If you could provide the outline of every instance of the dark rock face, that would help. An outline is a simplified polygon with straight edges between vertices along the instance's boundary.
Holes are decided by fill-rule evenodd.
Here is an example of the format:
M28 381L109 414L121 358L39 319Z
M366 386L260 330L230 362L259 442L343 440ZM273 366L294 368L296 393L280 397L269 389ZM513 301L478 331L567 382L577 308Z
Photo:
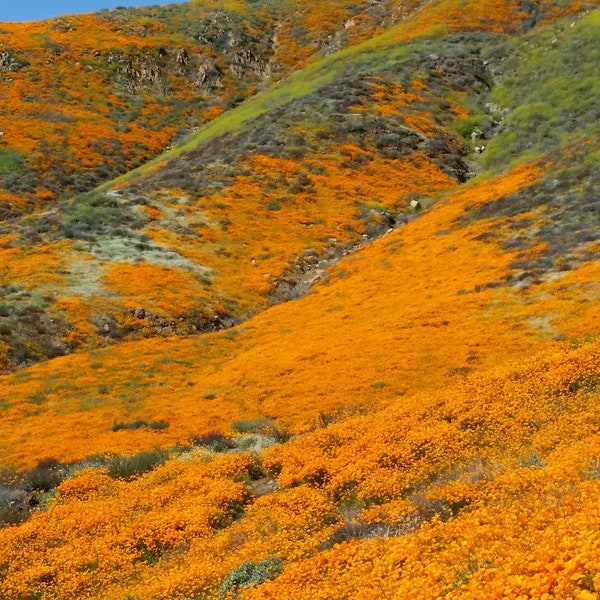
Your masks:
M14 52L9 49L4 51L0 52L0 70L15 72L20 70L29 64L25 58L19 56Z
M118 49L94 53L94 57L109 66L112 77L132 95L141 91L166 94L171 93L169 77L175 74L185 79L204 96L210 96L220 89L226 72L232 74L240 85L256 84L269 76L270 70L269 65L274 55L273 24L263 23L258 33L251 31L240 16L222 11L213 11L194 24L194 30L189 32L190 45L186 47L171 48L163 46L141 50L125 51Z

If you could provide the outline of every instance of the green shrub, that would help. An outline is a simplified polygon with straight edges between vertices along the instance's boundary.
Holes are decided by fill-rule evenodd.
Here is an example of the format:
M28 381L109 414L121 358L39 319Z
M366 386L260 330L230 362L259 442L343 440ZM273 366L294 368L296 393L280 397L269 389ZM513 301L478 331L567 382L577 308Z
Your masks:
M273 579L283 571L283 563L281 559L276 557L272 557L255 562L247 561L243 563L229 574L222 583L220 589L221 597L225 597L230 594L238 594L241 590L261 584L268 580Z
M211 432L202 436L193 437L193 444L197 446L203 446L212 452L223 452L235 448L235 444L229 439L222 434L217 432Z
M114 478L131 479L155 468L167 460L169 453L161 449L154 449L154 450L142 452L132 456L120 456L111 460L108 465L109 475Z
M485 116L481 115L475 115L468 118L457 121L456 125L456 129L459 134L464 138L470 138L471 134L478 129L486 128L487 124L487 120Z
M234 432L241 433L256 433L267 430L272 428L274 424L271 419L257 419L253 420L242 420L234 422L231 426L231 428Z

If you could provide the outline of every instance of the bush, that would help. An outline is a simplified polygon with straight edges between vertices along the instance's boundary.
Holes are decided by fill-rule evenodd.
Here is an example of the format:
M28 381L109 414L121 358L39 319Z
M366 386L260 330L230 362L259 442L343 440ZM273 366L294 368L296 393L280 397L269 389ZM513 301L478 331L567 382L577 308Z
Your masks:
M255 562L247 561L243 563L229 574L222 583L220 589L221 597L225 597L232 593L236 595L243 589L262 584L266 581L274 578L282 572L283 568L283 563L281 559L276 557L272 557Z
M111 460L108 466L109 475L114 478L131 479L155 468L166 461L169 455L168 452L160 449L155 449L151 451L147 451L131 456L123 456L117 457Z
M165 429L168 427L168 423L164 421L158 421L149 423L143 420L135 420L133 421L124 423L120 422L114 422L112 427L112 431L129 430L136 430L145 427L156 431Z
M65 478L66 474L60 463L56 459L48 458L38 462L37 466L30 472L26 478L24 486L27 491L38 491L47 492L57 487Z
M236 447L232 440L217 432L211 432L202 436L194 437L192 441L195 446L203 446L212 452L224 452Z
M112 431L129 430L135 430L139 429L143 427L147 427L147 422L142 420L135 420L130 422L125 423L121 422L114 422L112 427Z
M256 433L267 430L273 427L274 423L271 419L256 419L254 420L242 420L234 422L231 426L232 430L237 433Z
M489 125L485 116L478 114L465 119L457 120L456 127L457 132L464 138L469 139L472 133L479 129L486 129Z

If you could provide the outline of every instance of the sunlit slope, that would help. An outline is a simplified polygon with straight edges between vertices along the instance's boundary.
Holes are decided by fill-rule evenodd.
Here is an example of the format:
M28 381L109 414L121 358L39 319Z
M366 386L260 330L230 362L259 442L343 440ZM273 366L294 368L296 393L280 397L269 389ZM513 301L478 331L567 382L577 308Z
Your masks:
M499 598L523 593L590 598L597 588L598 342L585 342L599 332L598 266L589 253L571 259L570 270L525 275L523 262L544 257L544 248L510 247L516 235L510 218L484 215L485 210L536 189L557 172L543 162L525 164L447 195L424 215L344 259L308 297L269 309L237 330L194 338L130 343L84 355L56 359L3 379L3 465L33 466L40 458L53 456L64 462L94 455L175 447L177 440L197 444L190 454L176 449L172 460L130 483L112 477L125 471L114 461L108 471L91 468L65 480L28 522L0 532L3 594L8 600L41 592L45 598L119 598L126 594L142 599L203 597L214 598L239 591L237 585L276 578L243 596L295 598L308 591L316 598L449 597ZM210 431L229 433L232 420L236 431L261 432L244 442L254 448L283 439L284 428L306 433L255 458L243 452L220 458L206 451ZM276 478L281 490L265 494L259 482L264 473Z
M244 451L220 456L201 446L173 458L145 475L128 481L114 477L120 470L88 468L68 478L44 499L43 508L21 525L0 530L2 597L11 600L41 593L43 598L121 598L127 595L144 600L196 598L297 598L307 594L315 598L467 598L570 597L591 600L600 586L597 532L600 521L598 510L598 376L600 352L597 341L575 350L549 349L479 374L461 374L436 391L408 395L384 408L328 425L323 421L315 432L269 449L257 459Z
M8 191L1 252L0 364L10 370L41 360L122 339L215 330L240 322L272 303L303 294L317 262L344 254L349 247L404 220L411 199L427 203L436 192L468 177L467 142L495 75L478 54L507 35L520 35L538 24L581 9L579 4L544 2L525 10L518 4L482 9L479 3L459 6L450 0L422 5L414 2L372 6L271 4L182 5L102 12L98 15L53 20L49 31L43 23L8 27L5 40L29 62L7 62L10 98L38 99L30 111L12 101L4 106L9 123L20 129L1 137L6 152L0 169ZM189 130L226 109L224 114L155 162L93 193L52 203L28 216L18 216L47 195L87 189L157 152L176 131ZM95 139L77 132L91 123L107 130ZM273 80L309 60L313 63L274 87ZM54 74L57 68L85 70L84 86L74 73ZM237 106L263 80L268 90ZM15 140L44 146L30 151L14 146ZM357 43L394 22L400 23L361 45ZM133 135L153 147L145 150L127 137ZM292 34L304 51L293 53ZM91 54L90 39L98 39L98 50ZM219 85L210 87L210 76L220 76ZM122 50L125 37L136 47ZM26 175L35 189L20 184ZM47 77L60 82L59 87L45 83ZM189 57L180 65L182 47Z
M379 29L410 13L419 3L407 2L396 7L359 5L343 1L298 6L294 3L192 2L136 9L121 8L92 15L67 16L38 23L3 23L1 32L0 193L0 367L4 371L70 352L84 344L94 346L119 339L140 328L127 309L139 299L122 300L118 287L113 290L114 276L129 275L126 265L105 277L104 262L148 262L153 266L138 269L132 279L150 283L138 292L140 304L151 312L145 335L174 330L184 315L183 332L220 328L232 322L216 293L207 292L209 269L150 241L145 234L132 238L130 230L146 226L153 218L152 210L142 210L137 199L99 201L96 196L79 198L74 208L66 205L73 194L86 191L148 160L182 137L303 65L368 37ZM158 285L186 291L175 310L171 298L158 299L153 291ZM107 235L110 239L91 247L86 241ZM180 226L177 218L169 227Z
M410 391L443 384L447 377L496 363L500 358L523 355L545 343L574 339L580 341L597 332L597 208L592 191L598 180L596 123L589 123L590 139L580 130L570 142L553 141L539 158L492 176L488 174L448 195L421 216L342 260L308 298L280 306L227 333L182 340L164 338L161 343L143 342L59 359L5 379L4 455L8 464L33 464L45 455L69 461L108 451L119 452L189 441L192 436L215 429L226 430L233 421L256 416L274 419L296 430L306 430L321 416L340 410L384 402ZM568 28L571 37L545 34L525 40L526 47L536 47L545 58L544 68L557 68L555 39L562 39L570 59L582 61L597 48L596 13ZM529 121L509 118L504 129L483 156L498 168L504 163L489 150L530 127ZM158 301L185 301L181 285L162 286ZM169 423L167 428L112 429L115 423ZM522 61L519 74L526 82L532 68L540 71L540 64ZM572 114L587 104L584 93ZM49 426L54 418L70 426ZM128 286L127 272L116 284ZM260 268L248 261L247 270Z
M308 297L272 308L230 332L195 338L134 343L51 361L2 379L5 402L2 438L4 464L30 465L45 455L68 461L104 452L129 452L157 444L168 446L214 429L226 430L233 420L266 416L296 431L308 430L323 415L386 403L406 393L442 385L448 378L498 363L505 358L521 356L561 339L582 339L598 331L597 264L589 255L572 260L569 271L536 273L535 266L544 255L543 247L513 247L518 235L507 217L468 219L476 210L540 184L547 165L525 164L495 178L485 179L445 197L423 216L341 261ZM114 422L167 422L169 427L156 433L151 427L113 431Z
M350 522L336 528L322 551L288 567L279 578L241 596L245 598L295 598L304 593L316 598L570 598L595 598L600 586L597 531L599 522L598 495L598 342L575 351L542 353L518 366L497 368L484 376L468 376L462 384L452 384L432 395L419 396L382 413L353 419L270 451L264 465L278 474L281 486L307 485L323 490L328 497L339 498L343 511L354 506Z

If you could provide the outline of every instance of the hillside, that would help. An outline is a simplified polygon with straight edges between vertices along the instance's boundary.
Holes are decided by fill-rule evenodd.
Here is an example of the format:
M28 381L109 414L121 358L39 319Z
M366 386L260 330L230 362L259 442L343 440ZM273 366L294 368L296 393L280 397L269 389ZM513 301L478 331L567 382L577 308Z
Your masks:
M0 329L0 600L278 598L352 599L409 598L597 598L600 591L599 500L600 250L599 160L600 12L592 2L430 2L336 3L204 2L101 13L3 29L19 69L7 71L4 108L38 128L51 123L39 142L70 131L69 162L62 151L48 152L46 167L26 129L5 129L1 175L7 209L3 223ZM149 111L131 116L125 132L105 121L125 150L96 155L87 124L112 98ZM31 85L37 99L52 77L64 125L36 111L28 113L17 86ZM212 90L199 89L196 70L208 52L224 80ZM89 48L98 48L87 83L58 71L74 67ZM158 69L152 82L122 70L125 58ZM128 135L144 126L153 132L141 150ZM70 170L74 177L56 186L51 164ZM193 69L182 71L174 48L184 48ZM35 188L10 187L31 175ZM65 59L47 61L53 43ZM102 66L111 52L118 67Z
M251 298L248 305L222 319L221 291L206 293L209 269L171 251L167 243L155 242L142 230L153 222L157 211L139 195L120 201L91 192L72 201L74 193L84 193L147 160L215 117L309 62L369 36L386 22L399 18L417 6L407 2L401 14L385 4L375 7L341 1L307 7L297 3L185 3L136 10L118 9L93 15L57 18L46 23L4 24L1 35L0 74L3 78L2 131L0 138L0 201L3 303L0 307L0 364L10 369L68 353L82 345L95 346L128 336L136 324L112 290L110 266L145 260L165 266L151 275L163 281L171 276L179 287L189 288L189 300L177 311L169 303L149 304L153 324L142 333L153 335L184 317L183 333L223 327L222 322L240 321L266 304L263 298ZM175 234L183 228L176 207L164 234ZM191 311L191 303L207 305L207 296L214 297L215 309ZM146 297L139 298L143 309Z

